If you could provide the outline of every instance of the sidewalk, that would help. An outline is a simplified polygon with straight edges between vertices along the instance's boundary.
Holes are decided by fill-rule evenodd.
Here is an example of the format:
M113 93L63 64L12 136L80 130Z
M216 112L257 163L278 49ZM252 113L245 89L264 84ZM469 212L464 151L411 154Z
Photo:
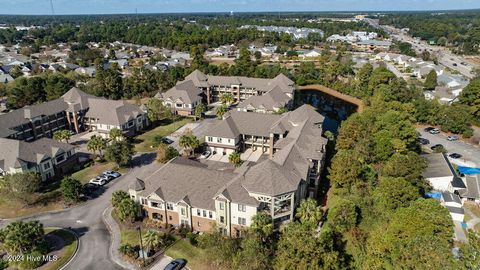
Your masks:
M123 260L121 255L118 250L120 243L120 227L113 218L111 214L112 214L113 207L107 207L103 213L102 218L108 229L110 233L111 238L111 242L109 250L110 258L118 265L125 269L136 270L138 268L130 263Z

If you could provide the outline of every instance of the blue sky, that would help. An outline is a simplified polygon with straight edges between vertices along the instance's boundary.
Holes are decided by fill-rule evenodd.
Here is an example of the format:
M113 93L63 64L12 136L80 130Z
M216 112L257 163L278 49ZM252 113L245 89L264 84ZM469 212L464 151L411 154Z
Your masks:
M199 12L240 12L285 11L345 11L376 10L381 11L390 10L394 11L407 10L422 10L465 9L480 8L480 0L53 0L55 12L57 14L96 14L119 13L134 13L136 8L139 13ZM49 0L0 0L0 14L51 14Z

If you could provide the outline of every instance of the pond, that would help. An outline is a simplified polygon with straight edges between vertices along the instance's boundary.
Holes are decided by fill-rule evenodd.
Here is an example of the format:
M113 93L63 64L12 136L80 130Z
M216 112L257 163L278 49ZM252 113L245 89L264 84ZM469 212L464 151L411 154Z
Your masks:
M295 92L295 105L296 107L300 106L304 104L309 104L317 108L317 111L325 117L325 120L322 127L324 131L330 131L336 134L340 125L342 121L346 120L349 116L357 111L357 106L354 104L345 101L317 90L303 90Z

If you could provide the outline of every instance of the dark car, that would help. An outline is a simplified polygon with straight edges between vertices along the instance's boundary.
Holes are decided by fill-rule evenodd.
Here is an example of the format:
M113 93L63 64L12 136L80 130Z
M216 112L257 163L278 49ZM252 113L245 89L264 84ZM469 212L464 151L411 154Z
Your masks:
M427 139L423 138L419 138L418 140L421 145L426 145L430 144L430 141Z
M433 127L428 127L423 130L426 132L431 132L429 131L436 129Z
M164 270L178 270L182 269L186 266L187 262L187 260L183 259L176 259L165 266Z
M168 138L164 138L163 137L162 142L168 145L173 143L174 141Z
M457 159L462 157L462 155L457 153L453 153L448 156L453 159Z
M433 145L431 148L431 150L437 151L441 150L440 151L445 149L443 145L441 144L435 144L437 145Z
M82 189L82 193L87 196L92 194L93 192L99 188L99 186L94 184L88 183L84 185Z

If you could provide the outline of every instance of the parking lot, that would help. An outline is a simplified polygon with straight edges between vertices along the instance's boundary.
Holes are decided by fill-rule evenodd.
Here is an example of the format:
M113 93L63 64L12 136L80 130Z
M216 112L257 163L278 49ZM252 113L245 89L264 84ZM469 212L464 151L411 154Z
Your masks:
M468 166L473 167L480 167L480 147L474 146L470 144L464 142L460 140L454 141L448 141L446 133L432 134L424 131L424 127L420 128L417 128L417 130L421 135L421 137L429 140L430 142L426 147L430 148L432 146L436 144L442 144L446 150L449 154L453 153L457 153L462 155L462 157L458 159L449 159L454 163L458 165Z

